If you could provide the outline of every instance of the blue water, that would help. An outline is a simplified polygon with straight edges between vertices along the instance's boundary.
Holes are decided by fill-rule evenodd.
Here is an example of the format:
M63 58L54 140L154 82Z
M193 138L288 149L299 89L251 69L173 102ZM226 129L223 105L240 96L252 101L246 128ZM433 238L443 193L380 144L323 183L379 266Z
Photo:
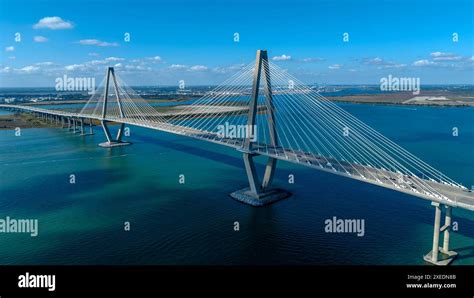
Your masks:
M25 234L0 234L0 264L423 264L422 256L431 249L434 210L427 201L396 192L288 163L279 162L275 184L292 192L292 197L267 207L255 208L233 201L228 194L247 185L240 154L230 149L192 139L131 126L130 146L111 149L96 146L105 139L98 127L94 136L81 137L56 128L23 129L21 137L16 137L13 130L0 130L0 218L38 218L39 234L36 238ZM345 109L452 178L466 185L474 185L474 108L403 107L375 105L341 104ZM460 229L452 234L451 247L460 254L454 264L474 264L474 213L455 209L452 214ZM324 221L333 217L365 219L365 237L350 234L329 234L324 232ZM123 229L125 220L131 222L131 230L127 232ZM459 137L452 137L452 127L459 127ZM288 184L288 174L295 175L295 184ZM76 184L69 184L70 174L76 175ZM185 174L185 184L179 184L179 174ZM240 231L233 230L235 220L240 223Z

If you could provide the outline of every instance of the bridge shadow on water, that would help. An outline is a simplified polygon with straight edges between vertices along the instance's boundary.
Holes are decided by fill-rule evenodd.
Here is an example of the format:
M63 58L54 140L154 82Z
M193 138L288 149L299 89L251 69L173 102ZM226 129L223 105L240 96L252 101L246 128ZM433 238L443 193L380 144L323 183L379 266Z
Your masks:
M36 212L40 217L54 211L81 206L85 208L75 220L86 221L87 217L100 216L105 221L103 226L92 227L85 233L76 235L66 225L58 235L53 235L51 239L61 239L61 246L51 246L47 252L33 251L27 259L34 263L47 254L47 263L54 264L70 263L87 264L205 264L261 264L316 263L307 248L321 247L322 253L328 253L322 244L312 243L308 244L300 230L304 225L300 222L289 228L281 227L286 207L293 208L295 204L304 209L311 210L314 205L304 207L304 204L319 204L306 198L299 202L292 199L262 208L255 208L234 202L229 198L222 200L222 189L217 197L214 189L204 189L200 197L210 200L211 204L200 204L198 200L194 200L195 193L194 189L180 189L172 185L157 185L155 181L145 182L143 189L137 190L130 203L130 193L122 192L109 196L94 197L101 189L141 173L116 168L128 164L125 159L113 159L104 169L76 171L77 181L73 187L68 183L67 172L32 178L27 191L21 184L1 192L8 198L19 200L16 204L1 209L11 212L25 212L19 208L28 200L29 210ZM401 211L408 204L414 211L423 209L419 216L411 220L432 226L434 210L425 208L427 201L410 203L409 196L357 181L324 173L301 166L286 163L277 172L277 182L284 182L289 169L298 175L298 186L293 186L296 196L299 189L313 187L315 179L324 184L331 180L326 186L321 186L320 191L330 191L332 185L342 185L347 182L342 188L360 190L364 196L358 204L365 204L369 201L384 197L392 202L382 203L382 209L391 210L391 203ZM239 183L246 184L242 159L230 155L233 149L229 148L229 155L217 152L220 148L213 149L214 143L209 149L201 148L208 144L195 146L144 136L135 136L135 139L154 145L175 150L228 165L240 169L234 181L228 181L237 188ZM211 218L220 212L229 212L214 221L219 221L219 227L228 225L227 218L232 217L240 218L242 227L253 227L244 233L231 236L210 223L202 223L202 218ZM142 227L133 233L125 235L114 226L124 216L138 226L146 217L148 225L161 227L155 230ZM453 219L459 223L460 231L454 233L474 239L474 220L464 217L457 217L455 209ZM454 238L451 247L462 254L457 258L470 263L474 257L474 246L457 246ZM54 197L43 205L38 197L41 193L32 189L54 190ZM287 246L292 246L295 251L305 251L305 253L291 255L292 262L284 258ZM77 247L84 247L91 251L101 251L97 257L77 252ZM212 227L209 231L198 233L192 228L201 224L203 228ZM125 147L110 150L110 156L125 151ZM275 236L287 231L292 237L281 239ZM195 244L188 240L198 241L195 235L203 235L203 240ZM308 216L306 211L292 210L295 214L301 213L303 217ZM237 242L241 244L229 255L229 250ZM85 191L80 197L76 197L78 188ZM71 252L80 256L76 259L71 259ZM220 243L209 247L204 243ZM159 201L170 196L173 200ZM308 196L307 192L300 191L302 195ZM121 240L120 245L116 245L117 239ZM371 262L369 257L362 262ZM334 248L342 253L344 249ZM196 220L184 223L184 219L188 220ZM311 232L311 236L319 234ZM430 244L425 242L427 249ZM179 250L180 256L175 256Z
M135 139L151 144L159 146L197 156L221 163L226 164L230 166L242 168L243 166L243 159L231 156L230 153L233 149L228 147L224 148L229 151L229 154L220 153L215 150L209 150L202 147L191 146L181 143L175 142L168 140L162 140L158 138L154 137L140 135L140 136L135 135L134 138ZM203 145L217 146L224 147L216 144L209 143L202 141ZM177 136L179 141L184 140L184 137Z
M134 138L147 143L179 151L197 156L201 158L205 158L217 162L222 163L241 169L243 175L244 170L243 159L230 155L233 148L225 148L229 150L229 154L220 153L215 150L201 148L204 146L209 145L218 147L220 145L209 143L204 143L199 147L186 145L182 143L174 142L171 140L163 140L155 137L139 135L141 136L134 135ZM331 175L333 179L337 179L343 182L349 182L355 184L355 186L361 186L370 188L384 192L395 193L394 191L381 188L375 185L369 185L363 182L357 181L344 177L340 177L326 173L321 173L316 170L308 169L306 167L292 164L285 163L285 169L284 171L280 165L277 170L275 178L281 181L286 180L287 171L288 167L299 170L304 171L304 174L311 175L310 171L318 175ZM454 213L454 219L463 228L455 232L467 237L474 239L474 220L466 217L456 217L456 213ZM423 217L419 216L418 220L427 225L433 226L433 221L432 217ZM404 201L404 197L407 196L411 199L418 199L402 193L397 193L403 198L397 197L393 199ZM242 186L246 186L246 178L242 176ZM180 141L185 137L177 136L177 140ZM260 169L262 167L262 163L257 163ZM305 187L304 185L300 185L301 187ZM306 186L310 187L311 185Z
M474 260L474 246L467 246L459 248L454 248L456 252L460 253L457 257L457 259L470 259Z

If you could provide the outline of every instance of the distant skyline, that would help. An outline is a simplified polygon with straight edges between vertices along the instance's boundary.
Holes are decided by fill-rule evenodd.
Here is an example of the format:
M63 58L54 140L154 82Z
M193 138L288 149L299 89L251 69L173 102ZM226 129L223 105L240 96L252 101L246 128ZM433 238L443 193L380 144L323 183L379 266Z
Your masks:
M214 1L208 0L188 1L178 0L154 1L138 0L66 1L0 0L0 87L54 87L56 78L65 75L73 77L95 77L100 82L107 66L114 66L118 74L130 85L177 86L182 79L189 85L217 85L253 60L257 49L268 49L270 59L305 83L338 84L379 84L380 79L389 75L404 77L419 77L422 85L433 84L474 84L474 46L473 1L463 1L348 1Z

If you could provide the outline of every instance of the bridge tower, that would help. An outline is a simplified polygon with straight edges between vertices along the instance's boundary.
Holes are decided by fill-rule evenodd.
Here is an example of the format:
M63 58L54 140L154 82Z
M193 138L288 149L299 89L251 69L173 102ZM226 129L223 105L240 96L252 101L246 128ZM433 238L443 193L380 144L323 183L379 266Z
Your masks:
M109 92L109 87L111 79L114 87L114 91L115 95L120 118L124 118L121 100L119 94L119 90L115 74L113 67L108 67L106 73L106 79L104 93L103 101L102 114L100 121L106 137L108 142L100 143L99 146L104 147L112 147L128 145L132 143L122 141L123 133L125 128L125 124L121 123L115 139L112 136L108 127L106 118L107 116L107 111Z
M265 99L265 109L267 116L267 120L270 139L270 145L276 148L278 145L278 137L275 124L275 118L272 93L267 50L258 50L256 56L256 63L254 71L252 90L247 121L247 131L253 133L247 135L240 150L243 154L245 168L249 183L249 187L234 192L230 194L231 197L241 202L254 206L263 206L291 196L289 192L279 189L272 189L271 184L275 173L277 160L273 157L269 157L266 163L262 181L260 183L254 161L254 157L260 155L252 149L255 141L253 134L256 134L255 126L257 114L260 83L263 80L263 88Z

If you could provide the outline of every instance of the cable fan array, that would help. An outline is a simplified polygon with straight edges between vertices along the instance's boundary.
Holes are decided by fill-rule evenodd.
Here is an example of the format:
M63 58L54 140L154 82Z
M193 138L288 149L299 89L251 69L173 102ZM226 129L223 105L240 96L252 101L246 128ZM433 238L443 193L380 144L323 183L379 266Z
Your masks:
M439 191L439 185L445 185L450 187L465 188L404 149L320 94L315 90L305 85L272 62L263 63L262 73L270 78L267 86L267 80L261 79L258 95L255 127L248 128L248 118L255 68L254 62L244 66L230 78L204 96L186 105L179 105L161 113L125 84L117 77L116 83L110 84L106 104L104 106L106 86L104 82L83 108L79 116L83 116L156 128L237 148L242 147L246 139L252 137L253 152L309 166L401 190L442 200L450 200ZM265 88L271 89L271 99L265 96ZM276 142L272 142L272 132L276 132Z

